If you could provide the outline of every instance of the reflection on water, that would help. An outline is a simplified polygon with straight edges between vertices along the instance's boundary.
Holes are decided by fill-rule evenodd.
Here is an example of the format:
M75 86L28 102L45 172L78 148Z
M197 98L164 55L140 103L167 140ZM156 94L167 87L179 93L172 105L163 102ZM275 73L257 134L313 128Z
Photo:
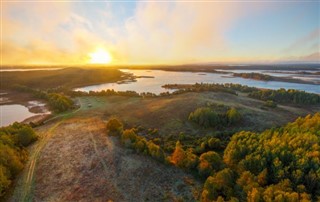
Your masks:
M260 81L235 77L231 77L231 74L221 74L202 72L195 73L191 72L176 72L157 70L132 70L122 69L121 71L134 74L136 76L152 76L155 78L136 78L137 82L123 83L125 84L109 83L103 84L84 87L75 89L75 90L86 91L86 92L93 91L98 91L110 89L114 89L116 91L125 91L129 90L139 92L137 93L145 92L149 92L158 94L162 92L173 91L160 87L166 84L183 84L206 83L232 83L246 85L260 88L277 89L281 88L302 90L306 91L320 94L320 85L303 84L272 81ZM274 74L282 74L280 73L273 73L269 72L270 75L277 76ZM243 70L246 72L252 72L254 71L248 70ZM308 76L304 74L305 78L311 78L305 76ZM319 76L316 76L316 79L319 79ZM297 73L293 75L298 76ZM258 70L261 72L262 70Z

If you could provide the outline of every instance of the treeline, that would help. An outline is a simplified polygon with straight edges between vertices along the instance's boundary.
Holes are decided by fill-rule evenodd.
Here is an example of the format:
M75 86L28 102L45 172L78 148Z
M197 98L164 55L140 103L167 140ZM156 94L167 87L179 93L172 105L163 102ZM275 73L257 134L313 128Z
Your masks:
M242 118L241 114L234 108L230 108L229 110L224 113L218 113L208 107L202 107L197 109L193 112L191 112L188 118L191 121L197 123L197 124L206 128L210 127L219 128L229 126L240 122Z
M252 73L233 73L233 76L237 77L241 77L247 79L252 79L256 80L269 81L273 80L273 77L269 75L259 73L255 73L251 72Z
M85 92L81 91L75 91L65 90L64 93L73 97L78 96L110 96L117 95L121 96L138 97L159 97L182 94L189 92L222 92L237 95L237 91L247 93L249 97L256 99L267 101L269 100L274 102L288 104L320 104L320 95L303 91L297 90L292 89L286 90L282 88L277 90L267 89L261 89L254 87L250 87L246 85L236 84L231 83L221 84L196 83L192 85L188 84L168 84L161 87L177 90L173 92L163 92L158 95L153 93L144 92L142 93L138 93L134 91L114 91L113 89L103 90L98 92L94 91Z
M38 138L32 128L28 125L15 122L15 123L9 126L0 128L0 200L12 184L13 181L17 175L23 168L26 162L28 157L28 152L24 149Z
M256 99L267 101L269 100L275 102L287 104L320 104L320 95L314 93L310 93L303 91L292 89L287 90L282 88L277 90L267 89L261 89L244 85L228 83L224 84L211 84L197 83L193 85L185 85L176 84L164 85L164 87L172 89L178 89L176 93L191 92L200 92L207 91L222 92L226 92L237 95L236 91L247 93L249 97Z
M56 91L50 92L50 90L46 91L38 90L36 90L25 86L17 85L15 87L16 90L24 92L32 93L35 98L42 99L47 101L51 109L52 110L56 112L63 112L72 109L74 106L74 102L68 97L62 93L54 92Z
M176 91L169 93L171 92L163 92L158 95L154 93L146 92L138 93L134 91L114 91L113 89L109 89L100 91L91 91L87 92L79 91L68 91L67 94L71 96L111 96L116 95L134 97L160 97L173 95L182 94L188 92L202 92L206 91L217 92L223 92L232 94L236 94L237 93L233 90L228 88L221 84L200 84L196 83L195 85L188 85L172 84L168 84L161 87L171 89L176 89Z
M187 92L207 92L205 91L212 92L223 92L232 94L236 95L236 93L234 90L223 84L212 83L197 83L192 85L184 84L168 84L161 86L164 88L172 89L176 89L177 90L173 93L175 94L179 94Z
M96 91L91 91L87 92L81 91L68 91L67 94L73 97L86 96L120 96L137 97L157 97L159 96L153 93L144 92L142 93L138 93L134 91L116 91L113 89L106 89L108 90Z
M134 91L114 91L113 89L103 90L98 92L92 91L88 92L76 91L67 91L65 94L72 96L110 96L117 95L121 96L138 97L158 97L174 95L181 94L189 92L223 92L232 94L237 95L237 91L247 93L249 97L256 99L267 101L272 101L277 103L292 104L320 104L320 95L292 89L286 90L282 88L278 90L264 89L260 89L244 85L228 83L224 84L217 84L197 83L192 85L186 84L168 84L163 86L164 88L175 89L177 90L171 93L167 92L160 93L159 95L152 93L138 93Z
M286 90L282 88L281 89L275 90L263 89L256 91L250 92L248 96L252 98L253 98L266 101L269 100L280 103L291 104L319 104L320 102L320 95L312 93L308 93L304 91L301 91L292 89Z

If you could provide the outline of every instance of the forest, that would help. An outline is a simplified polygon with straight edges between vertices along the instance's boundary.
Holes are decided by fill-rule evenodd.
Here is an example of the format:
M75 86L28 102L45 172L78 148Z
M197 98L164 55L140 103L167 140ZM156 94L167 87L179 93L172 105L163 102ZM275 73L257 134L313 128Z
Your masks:
M147 140L143 135L139 135L139 129L135 128L129 129L123 129L123 124L118 120L114 118L109 120L107 124L108 134L115 135L119 137L124 146L132 149L139 153L145 154L150 156L161 162L175 166L192 173L200 179L204 180L204 186L201 195L201 201L301 201L320 200L320 151L320 112L316 114L298 118L293 122L279 128L272 128L259 133L247 131L242 131L233 135L224 151L221 151L221 141L217 138L212 138L200 145L206 148L201 151L190 148L184 148L180 141L177 141L174 149L171 153L164 149L158 144L151 140Z

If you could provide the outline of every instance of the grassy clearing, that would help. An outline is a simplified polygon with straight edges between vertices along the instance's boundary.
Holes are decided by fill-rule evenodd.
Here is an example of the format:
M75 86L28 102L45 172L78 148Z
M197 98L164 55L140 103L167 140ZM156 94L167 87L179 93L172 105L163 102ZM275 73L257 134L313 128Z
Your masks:
M215 93L210 92L206 93L187 93L173 96L156 98L145 98L113 96L107 97L83 97L79 98L83 106L77 115L84 116L99 116L105 119L111 116L115 116L122 120L128 127L139 126L147 128L158 128L161 134L166 135L176 135L180 132L184 132L193 135L203 135L209 133L213 129L203 129L191 123L187 120L190 113L199 107L215 105L223 105L237 108L244 118L242 123L227 129L228 130L256 130L261 131L265 129L285 124L295 119L300 116L303 116L309 113L313 113L320 110L320 106L306 107L302 108L291 106L286 106L280 105L274 109L261 109L265 102L246 97L242 95L237 96L225 93Z

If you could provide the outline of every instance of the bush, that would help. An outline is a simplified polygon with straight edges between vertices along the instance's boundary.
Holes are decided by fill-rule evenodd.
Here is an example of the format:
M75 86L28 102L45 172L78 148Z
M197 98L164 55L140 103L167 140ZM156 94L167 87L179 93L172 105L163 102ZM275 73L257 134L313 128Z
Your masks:
M126 147L130 148L134 148L135 143L137 140L137 136L134 131L134 129L128 129L124 131L121 136L121 141Z
M25 126L21 128L16 135L17 143L23 146L27 146L31 143L35 141L37 138L37 137L34 131L31 127L27 126Z
M216 152L210 151L209 152L203 153L200 157L200 162L198 166L198 171L201 176L203 176L207 177L213 170L217 171L221 169L223 165L223 163L221 157Z
M229 124L235 124L241 121L242 118L240 113L234 108L232 108L228 110L226 114L228 121Z
M107 125L107 129L110 135L120 135L123 129L123 125L119 120L115 118L112 118L108 120Z
M148 149L148 154L149 152L150 156L162 162L164 161L165 157L165 155L163 151L160 147L160 146L155 144L151 141L149 141L147 145Z
M271 108L276 108L277 106L277 104L273 101L271 100L267 100L264 105L265 106Z
M175 149L171 156L169 157L169 161L176 166L185 169L190 170L194 168L196 168L197 165L199 160L197 156L191 152L189 151L184 151L179 141L177 141Z
M206 107L202 107L204 108L199 108L197 109L193 112L191 112L188 119L200 125L201 126L208 128L209 127L214 127L219 125L220 121L218 114L213 111L210 108Z
M221 147L221 143L220 139L216 138L210 138L208 141L208 145L210 149L220 149Z

